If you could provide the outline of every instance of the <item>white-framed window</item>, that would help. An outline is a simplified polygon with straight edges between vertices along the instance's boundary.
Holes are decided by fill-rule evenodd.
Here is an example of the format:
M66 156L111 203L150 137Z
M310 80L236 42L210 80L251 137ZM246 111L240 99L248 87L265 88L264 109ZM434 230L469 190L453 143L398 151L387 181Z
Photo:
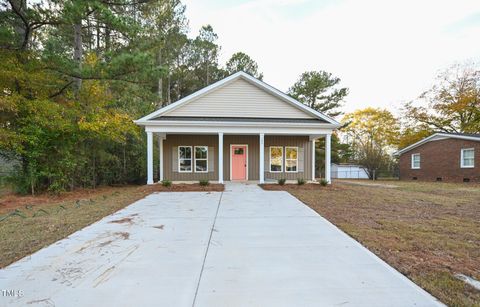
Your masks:
M414 169L420 169L421 159L421 157L419 153L416 153L411 155L411 168Z
M192 172L192 146L179 146L178 149L178 168L179 172Z
M283 147L279 146L271 146L270 149L270 172L275 173L279 172L283 172Z
M468 148L466 149L461 149L461 168L474 168L474 162L475 155L474 148Z
M290 147L286 146L285 149L285 172L297 172L298 170L298 147Z
M200 173L204 173L208 172L208 146L196 146L194 147L195 155L195 172Z

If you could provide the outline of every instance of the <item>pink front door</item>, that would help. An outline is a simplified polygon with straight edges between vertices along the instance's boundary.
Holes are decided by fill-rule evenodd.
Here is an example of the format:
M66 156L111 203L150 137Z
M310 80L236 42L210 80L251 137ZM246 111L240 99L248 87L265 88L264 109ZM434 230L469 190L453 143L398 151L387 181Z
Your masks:
M232 145L231 156L231 163L232 175L231 173L232 180L247 180L247 146L243 145Z

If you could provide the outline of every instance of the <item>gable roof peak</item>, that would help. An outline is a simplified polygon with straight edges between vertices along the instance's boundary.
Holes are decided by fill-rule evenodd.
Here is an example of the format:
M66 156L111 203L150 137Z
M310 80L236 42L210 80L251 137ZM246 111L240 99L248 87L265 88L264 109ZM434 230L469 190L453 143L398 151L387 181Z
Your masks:
M431 135L425 138L398 151L393 154L397 156L398 156L415 148L427 142L441 139L450 138L462 139L465 140L480 141L480 134L458 133L438 132L436 132Z
M144 122L160 116L165 113L177 108L195 99L213 91L237 79L241 78L278 98L288 103L304 112L338 127L341 125L336 120L303 104L297 100L277 89L271 86L263 81L256 78L243 71L239 71L203 88L171 104L145 116L135 122L140 123Z

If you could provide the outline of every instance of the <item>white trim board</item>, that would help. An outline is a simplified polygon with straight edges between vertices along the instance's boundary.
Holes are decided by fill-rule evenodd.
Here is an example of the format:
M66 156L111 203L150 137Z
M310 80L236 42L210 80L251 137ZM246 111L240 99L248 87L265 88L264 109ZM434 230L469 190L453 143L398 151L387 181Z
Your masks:
M275 96L310 115L323 120L335 126L334 128L338 128L341 125L337 121L330 117L307 106L298 101L277 89L253 77L242 71L240 71L208 86L169 105L147 115L134 122L140 124L146 124L144 122L167 113L189 102L224 86L237 79L241 78Z

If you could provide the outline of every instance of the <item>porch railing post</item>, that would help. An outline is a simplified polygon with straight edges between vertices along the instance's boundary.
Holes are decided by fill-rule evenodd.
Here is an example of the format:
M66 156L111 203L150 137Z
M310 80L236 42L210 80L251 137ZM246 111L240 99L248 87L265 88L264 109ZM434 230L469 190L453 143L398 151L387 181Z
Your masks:
M331 134L327 134L325 140L325 179L330 185L331 181L331 169L330 171L331 165Z
M218 179L219 183L223 184L224 183L223 174L223 134L224 133L220 132L218 134Z
M147 184L151 185L151 184L155 183L153 181L153 134L151 131L147 131L147 180Z
M259 159L259 183L262 184L264 183L264 134L262 133L260 134L259 135Z

